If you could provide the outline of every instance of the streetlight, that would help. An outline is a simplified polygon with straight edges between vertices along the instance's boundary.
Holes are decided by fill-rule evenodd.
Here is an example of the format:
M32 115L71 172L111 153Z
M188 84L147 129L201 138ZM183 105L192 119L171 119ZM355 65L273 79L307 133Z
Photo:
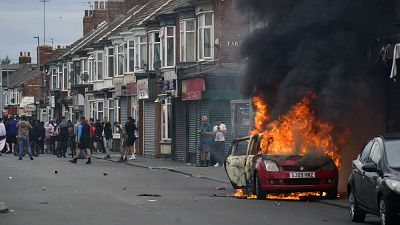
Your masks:
M39 48L40 42L40 37L38 36L34 36L33 38L37 39L37 68L40 69L40 59L39 50L40 52Z
M44 18L44 30L43 41L43 45L46 45L46 11L45 13L46 9L45 8L46 2L49 2L49 0L40 0L38 1L43 2Z

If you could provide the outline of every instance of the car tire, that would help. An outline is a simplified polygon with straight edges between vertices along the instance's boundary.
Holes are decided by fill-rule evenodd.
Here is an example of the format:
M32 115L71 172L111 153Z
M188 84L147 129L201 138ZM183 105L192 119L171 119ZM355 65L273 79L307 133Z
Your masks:
M398 222L400 221L396 220L395 216L390 213L390 209L388 208L388 204L386 200L387 199L381 198L379 201L379 216L380 224L383 225L393 225L398 224Z
M364 222L366 216L366 212L359 207L356 199L352 191L350 191L349 194L349 214L351 221L356 222L360 222L360 223Z
M338 190L336 189L332 190L328 190L327 193L327 199L333 200L337 198L337 196Z
M267 193L262 189L259 177L256 174L255 177L255 183L254 185L255 189L255 193L257 197L258 200L265 200L266 198Z

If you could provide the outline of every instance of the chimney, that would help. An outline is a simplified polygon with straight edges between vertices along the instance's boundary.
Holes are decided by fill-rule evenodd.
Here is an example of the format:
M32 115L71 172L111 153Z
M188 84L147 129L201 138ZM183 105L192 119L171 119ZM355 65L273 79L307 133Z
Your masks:
M83 35L84 35L97 28L98 25L104 21L106 21L108 16L106 8L106 4L105 1L95 1L94 4L94 9L92 10L85 10L84 14L83 23Z
M19 60L19 64L27 64L31 63L31 61L30 52L20 52Z
M111 22L126 12L127 12L126 8L125 7L125 1L123 0L108 0L107 2L107 6L106 6L108 13L107 21Z

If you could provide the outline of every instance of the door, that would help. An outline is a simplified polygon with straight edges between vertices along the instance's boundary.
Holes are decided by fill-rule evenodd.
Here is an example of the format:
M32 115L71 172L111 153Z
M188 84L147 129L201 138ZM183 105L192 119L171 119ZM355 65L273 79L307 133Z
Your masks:
M365 205L365 201L366 199L364 197L362 185L363 185L363 178L364 176L362 168L363 165L368 162L370 153L374 142L374 140L371 140L365 145L363 150L358 158L358 159L353 161L353 169L352 174L354 182L353 192L358 202L359 202L363 205Z
M363 181L363 196L366 200L366 207L372 210L377 211L378 207L377 196L376 185L377 187L377 180L379 176L377 172L370 172L362 171L364 172ZM378 165L380 160L382 157L383 148L383 144L380 140L376 140L378 141L375 141L372 147L368 163L374 163Z
M233 188L237 189L238 188L242 188L246 186L247 182L245 172L245 167L247 160L247 152L248 148L249 138L245 139L243 139L234 141L231 145L225 163L225 169L230 180L232 184Z

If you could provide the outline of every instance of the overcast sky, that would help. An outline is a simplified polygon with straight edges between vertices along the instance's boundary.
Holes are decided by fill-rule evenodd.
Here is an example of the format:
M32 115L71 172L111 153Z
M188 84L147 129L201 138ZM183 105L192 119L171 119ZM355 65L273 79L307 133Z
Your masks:
M19 52L31 52L32 59L32 63L36 63L36 52L37 40L32 37L36 36L40 36L40 44L43 45L43 3L38 0L0 0L0 58L4 58L8 55L13 62L18 62ZM82 21L85 9L89 9L88 2L94 2L91 0L50 0L46 4L46 36L47 44L50 45L53 38L54 46L61 45L63 46L71 44L76 40L82 36Z

